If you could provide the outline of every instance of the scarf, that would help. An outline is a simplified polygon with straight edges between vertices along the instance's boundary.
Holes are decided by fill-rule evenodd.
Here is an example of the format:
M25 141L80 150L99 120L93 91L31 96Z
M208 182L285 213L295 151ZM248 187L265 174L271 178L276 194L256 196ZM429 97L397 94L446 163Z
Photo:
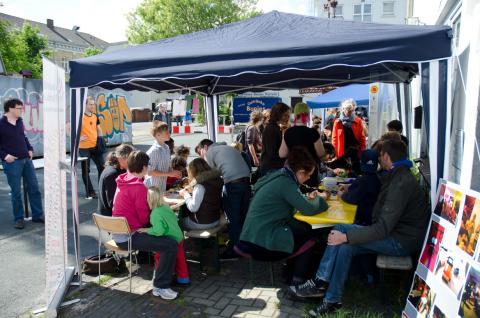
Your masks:
M399 160L392 163L392 169L400 166L404 166L408 168L409 169L413 167L413 162L407 159L402 159L404 160Z
M355 117L354 113L353 112L351 116L346 116L342 111L340 115L340 119L341 121L343 126L351 127L352 123L353 122Z

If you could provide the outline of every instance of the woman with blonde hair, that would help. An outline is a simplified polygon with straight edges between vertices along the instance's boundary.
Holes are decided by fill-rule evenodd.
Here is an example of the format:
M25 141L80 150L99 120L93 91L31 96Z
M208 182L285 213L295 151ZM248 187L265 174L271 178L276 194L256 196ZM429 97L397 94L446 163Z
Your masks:
M260 166L260 154L262 150L262 139L261 135L260 128L263 122L263 115L261 111L253 111L250 115L250 122L246 129L245 134L247 150L252 160L253 166Z
M185 206L182 214L184 215L181 219L181 224L184 229L191 230L199 229L203 230L217 226L219 224L222 204L222 195L223 181L220 172L211 168L205 160L201 158L196 158L190 162L187 168L190 185L179 193L185 200Z
M332 133L332 143L336 150L337 157L340 158L349 147L354 147L357 151L360 157L361 152L366 149L366 138L363 126L363 121L355 115L354 111L356 107L356 102L352 99L347 99L342 102L341 105L342 110L340 114L340 118L336 119L334 122Z
M317 164L314 171L309 180L304 183L311 187L317 187L320 182L318 174L318 166L325 152L321 138L319 133L316 129L308 127L307 125L310 121L310 108L304 103L296 103L294 110L295 117L294 122L294 126L290 128L285 132L279 152L279 156L282 158L286 158L289 154L290 150L297 146L305 146Z

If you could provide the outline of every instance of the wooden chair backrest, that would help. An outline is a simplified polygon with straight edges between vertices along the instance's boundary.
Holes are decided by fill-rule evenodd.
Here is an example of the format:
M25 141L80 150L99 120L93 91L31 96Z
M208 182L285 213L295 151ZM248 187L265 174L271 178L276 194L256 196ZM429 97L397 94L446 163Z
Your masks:
M93 218L94 222L99 229L108 232L112 234L121 234L130 235L131 231L127 221L125 217L114 217L104 216L97 213L93 213Z

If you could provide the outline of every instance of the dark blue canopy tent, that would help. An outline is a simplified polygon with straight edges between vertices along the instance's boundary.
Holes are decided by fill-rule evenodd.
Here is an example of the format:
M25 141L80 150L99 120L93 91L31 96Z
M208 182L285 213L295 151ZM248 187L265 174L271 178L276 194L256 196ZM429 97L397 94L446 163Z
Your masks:
M306 88L333 84L339 86L355 83L385 82L390 83L409 83L412 77L419 73L419 63L448 58L451 54L451 29L446 26L389 25L324 19L273 11L250 19L202 31L148 43L77 60L70 61L72 166L72 178L76 178L76 163L82 114L88 87L98 86L109 89L168 91L188 90L204 94L207 98L206 112L209 137L215 141L217 130L217 96L229 92L235 92ZM72 207L77 216L78 222L78 207Z
M354 84L342 87L341 87L328 92L324 94L319 95L312 99L307 102L308 106L313 109L324 108L334 108L339 107L339 104L344 100L350 98L354 99L359 107L368 107L369 101L369 84Z

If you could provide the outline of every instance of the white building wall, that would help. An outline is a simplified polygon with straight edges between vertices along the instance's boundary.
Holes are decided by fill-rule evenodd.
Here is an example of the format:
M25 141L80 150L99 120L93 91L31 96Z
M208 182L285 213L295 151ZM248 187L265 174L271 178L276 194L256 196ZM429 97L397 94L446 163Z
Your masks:
M354 5L360 5L363 10L363 17L367 20L369 19L364 17L369 14L365 12L366 7L370 6L371 12L371 22L375 23L398 24L405 24L405 19L407 16L407 0L337 0L338 2L336 13L338 19L350 20L354 20ZM314 2L313 8L315 17L316 16L324 18L328 18L328 13L324 9L324 5L328 2L325 0L313 0ZM384 11L384 7L391 7L393 4L393 13L389 13L388 11Z

